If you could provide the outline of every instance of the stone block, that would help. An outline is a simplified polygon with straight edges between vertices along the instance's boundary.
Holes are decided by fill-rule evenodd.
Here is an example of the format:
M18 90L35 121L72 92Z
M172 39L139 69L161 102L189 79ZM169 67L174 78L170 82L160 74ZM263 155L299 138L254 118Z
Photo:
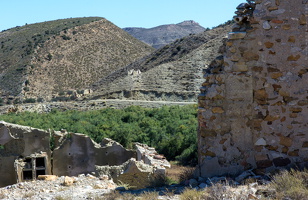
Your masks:
M267 168L272 166L273 164L271 160L260 160L262 161L257 161L256 163L258 168Z
M258 61L259 59L259 55L258 54L251 51L247 51L243 53L243 57L245 60L246 61Z
M289 158L284 158L281 157L273 159L273 162L276 167L283 167L289 165L291 162Z
M263 146L267 145L267 143L265 139L263 138L261 138L259 139L255 142L256 147L257 146Z
M53 181L57 179L58 177L54 175L39 175L37 179L40 180Z
M246 35L248 33L244 32L230 32L228 35L228 39L230 40L243 39Z
M295 43L296 39L295 40L295 36L289 36L288 41L289 42Z
M219 107L214 107L213 109L212 107L212 112L215 113L216 113L220 114L225 112L223 108Z
M242 62L237 62L239 63L235 63L232 68L233 71L236 72L247 72L248 71L248 67L246 63Z
M280 142L279 143L284 146L286 147L290 147L292 145L293 141L291 138L283 136L280 136Z
M287 58L287 61L296 61L300 59L302 57L299 55L295 55L297 56L291 55Z
M277 73L272 73L271 76L272 79L277 79L283 76L283 73L281 72L275 72Z
M268 21L264 21L262 27L264 28L262 29L268 30L272 28Z
M267 41L269 42L265 42L264 44L266 47L267 48L272 48L274 44L274 43Z
M307 19L305 15L301 15L299 19L299 24L302 25L306 25L307 23Z

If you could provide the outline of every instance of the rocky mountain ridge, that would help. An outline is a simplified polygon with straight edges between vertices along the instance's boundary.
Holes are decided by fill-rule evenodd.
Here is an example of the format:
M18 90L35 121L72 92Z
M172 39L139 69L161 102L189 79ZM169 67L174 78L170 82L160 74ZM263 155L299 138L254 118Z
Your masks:
M148 44L157 49L162 47L170 43L176 41L174 40L179 39L189 35L189 34L193 34L200 33L206 30L205 28L201 26L196 22L192 20L188 20L177 24L171 24L163 25L151 28L145 28L129 27L122 29L124 30L136 38Z
M227 24L204 32L185 37L176 41L129 65L116 71L97 82L92 88L94 91L92 98L131 99L137 100L160 101L196 101L199 91L199 87L203 81L203 75L202 70L207 68L207 67L217 55L222 43L226 35L231 29L231 25Z
M104 76L119 68L127 65L153 51L151 47L139 41L104 18L74 18L40 23L11 29L0 33L0 40L2 49L0 51L0 88L1 96L11 98L18 97L14 101L18 102L18 99L37 99L50 100L60 94L75 90L82 90Z

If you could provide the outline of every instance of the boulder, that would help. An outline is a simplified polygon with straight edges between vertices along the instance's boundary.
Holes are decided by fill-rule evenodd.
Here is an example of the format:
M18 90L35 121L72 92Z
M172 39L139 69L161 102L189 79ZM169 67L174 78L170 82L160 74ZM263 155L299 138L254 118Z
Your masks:
M132 158L131 159L121 165L117 166L96 166L96 170L97 174L95 175L100 176L107 175L114 180L115 183L129 185L127 186L131 189L139 189L144 188L150 186L157 175L161 175L162 174L158 171L157 171L155 167L144 163L141 159L141 161L136 161L136 159Z

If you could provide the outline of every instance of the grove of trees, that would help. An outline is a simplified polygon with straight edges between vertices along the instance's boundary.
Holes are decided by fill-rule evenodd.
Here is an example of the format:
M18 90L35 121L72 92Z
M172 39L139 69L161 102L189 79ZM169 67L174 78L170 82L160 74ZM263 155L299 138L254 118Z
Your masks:
M69 132L80 133L86 134L99 144L103 138L108 137L120 143L127 148L132 147L132 142L137 142L144 143L156 148L157 151L162 154L169 160L176 160L185 165L195 165L197 161L197 105L188 105L186 106L164 106L160 108L145 108L137 106L133 106L123 109L118 109L108 108L99 110L85 111L78 111L74 110L64 111L54 110L49 113L33 113L27 112L6 114L0 116L0 120L8 122L47 130L48 129L58 130L65 129Z

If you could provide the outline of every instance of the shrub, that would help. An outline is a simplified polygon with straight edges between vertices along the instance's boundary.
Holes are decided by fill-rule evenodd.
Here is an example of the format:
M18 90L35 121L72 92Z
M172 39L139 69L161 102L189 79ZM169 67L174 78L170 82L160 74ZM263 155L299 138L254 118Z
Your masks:
M273 177L273 180L271 184L272 187L275 188L277 193L276 196L279 199L305 199L308 195L308 170L300 171L298 171L293 169L290 171L283 171Z
M71 38L71 37L64 35L61 36L63 40L70 40Z
M181 195L180 196L180 200L204 200L205 198L203 197L203 193L202 191L198 191L193 189L185 189Z
M49 53L47 56L47 60L50 61L51 61L53 56Z
M35 103L37 101L33 98L28 98L23 101L25 103Z
M137 142L144 143L156 148L159 153L164 155L168 160L175 160L176 156L180 155L177 159L184 163L194 163L193 161L197 159L195 153L197 138L197 105L190 105L188 106L165 106L161 108L144 108L136 106L132 106L121 110L119 109L108 108L99 110L85 111L77 111L71 110L63 112L55 110L49 113L42 114L26 113L28 112L9 115L1 115L0 120L4 120L13 123L30 126L37 128L58 130L65 129L69 132L82 133L91 137L95 142L100 143L104 137L108 137L120 143L127 148L132 147L133 142ZM51 99L53 101L68 101L69 97L62 96Z

